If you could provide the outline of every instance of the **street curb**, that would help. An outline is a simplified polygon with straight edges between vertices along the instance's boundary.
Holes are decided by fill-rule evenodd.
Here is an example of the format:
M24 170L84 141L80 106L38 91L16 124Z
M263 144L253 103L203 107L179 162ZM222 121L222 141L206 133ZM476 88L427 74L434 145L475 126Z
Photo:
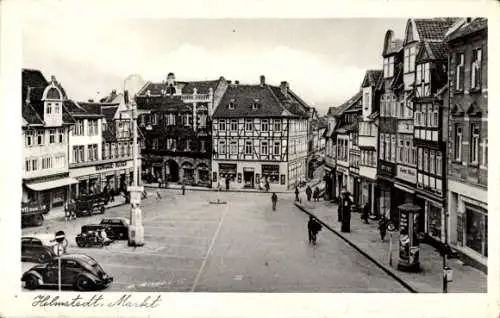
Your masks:
M295 206L296 206L301 210L307 214L311 215L316 219L324 226L343 240L380 268L390 276L400 283L404 287L412 293L417 293L419 292L406 282L393 271L393 270L382 264L360 248L354 243L347 238L338 231L334 229L324 222L313 213L309 211L304 207L300 203L294 202Z
M281 194L288 193L294 193L291 191L269 191L269 192L253 190L239 190L238 189L234 190L224 191L226 190L219 191L222 192L228 192L249 193L273 193L273 192L278 194L281 193ZM215 192L219 192L217 189L209 188L197 188L189 189L191 188L186 188L186 192L189 191L196 191ZM181 191L181 188L171 188L173 187L165 188L158 188L158 186L149 185L145 185L142 187L150 189L156 189L177 190Z

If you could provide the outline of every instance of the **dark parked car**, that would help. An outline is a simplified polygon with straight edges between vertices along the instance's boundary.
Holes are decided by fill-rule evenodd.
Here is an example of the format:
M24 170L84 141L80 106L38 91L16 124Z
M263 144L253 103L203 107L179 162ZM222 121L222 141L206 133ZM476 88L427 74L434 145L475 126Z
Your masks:
M107 229L103 225L93 224L89 224L81 226L81 233L76 236L75 241L79 247L95 247L93 246L102 247L108 245L113 241L108 237ZM102 235L102 232L105 232L105 236Z
M55 236L52 234L40 234L36 235L23 236L21 239L21 261L28 261L35 262L44 263L48 261L57 255L57 244L55 241Z
M114 278L105 273L101 266L92 258L83 254L66 254L61 257L61 286L73 288L80 291L97 290L107 288ZM25 282L26 289L36 289L40 287L53 287L58 285L58 258L56 257L49 262L44 264L34 266L23 274L21 281Z
M100 225L105 227L106 233L110 239L123 240L128 239L128 235L129 221L127 218L123 218L119 217L120 218L105 218L101 220Z

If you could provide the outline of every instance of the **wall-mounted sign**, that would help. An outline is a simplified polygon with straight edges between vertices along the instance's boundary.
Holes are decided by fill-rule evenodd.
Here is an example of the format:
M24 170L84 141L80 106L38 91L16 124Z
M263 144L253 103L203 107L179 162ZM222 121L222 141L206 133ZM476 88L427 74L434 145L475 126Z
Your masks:
M127 165L127 162L126 161L122 161L120 162L116 162L115 165L117 167L123 167Z
M392 176L390 177L394 176L395 172L394 174L395 167L394 164L386 163L380 163L380 172L385 175Z
M404 180L411 183L416 183L417 179L417 173L415 168L413 168L405 166L398 165L397 168L397 178Z
M124 167L127 165L127 161L123 161L119 162L115 162L98 165L95 166L95 170L98 171L103 170L116 168L120 167Z
M343 173L347 175L349 174L349 172L348 168L343 167L341 166L337 166L337 171Z

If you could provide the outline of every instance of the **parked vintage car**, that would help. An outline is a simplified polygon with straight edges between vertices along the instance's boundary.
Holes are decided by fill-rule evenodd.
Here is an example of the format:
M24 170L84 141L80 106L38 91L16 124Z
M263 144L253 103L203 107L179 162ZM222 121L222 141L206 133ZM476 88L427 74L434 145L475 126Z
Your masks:
M117 217L115 218L105 218L101 220L100 224L106 228L106 232L109 238L119 240L123 240L128 239L129 219L121 217Z
M44 219L44 215L48 213L49 209L48 205L44 204L40 204L36 202L31 202L27 203L21 203L21 223L22 227L33 226L39 226L43 225Z
M71 287L79 291L98 290L106 288L113 281L113 277L109 276L93 258L83 254L66 254L61 257L61 287ZM40 287L58 286L58 256L49 262L44 264L34 266L23 274L21 281L25 282L26 289L36 289Z
M83 195L75 199L74 207L75 211L74 211L77 217L88 215L97 214L104 214L105 210L106 198L104 193L97 193L99 194Z
M110 244L112 241L107 234L107 230L103 225L95 224L88 224L81 227L81 233L78 234L75 239L76 242L79 247L102 247ZM105 237L102 236L102 230L105 233Z
M22 236L21 241L21 261L26 261L44 263L48 261L57 255L57 243L54 234L39 234L35 235Z

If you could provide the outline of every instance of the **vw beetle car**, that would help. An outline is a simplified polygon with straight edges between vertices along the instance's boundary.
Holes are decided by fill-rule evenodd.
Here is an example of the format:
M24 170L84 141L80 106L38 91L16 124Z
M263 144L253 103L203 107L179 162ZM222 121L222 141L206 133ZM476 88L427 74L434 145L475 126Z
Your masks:
M53 234L47 234L36 234L23 236L21 239L21 261L28 261L33 262L44 263L48 261L57 255L57 243Z
M109 238L119 240L124 240L128 239L129 219L122 217L117 217L115 218L105 218L101 220L100 225L104 227Z
M79 291L101 290L107 288L113 281L113 277L109 276L102 268L95 259L83 254L67 254L61 256L61 287L71 287ZM58 258L56 257L49 261L48 263L36 265L24 273L21 279L25 284L25 288L33 290L42 287L50 287L58 286Z

